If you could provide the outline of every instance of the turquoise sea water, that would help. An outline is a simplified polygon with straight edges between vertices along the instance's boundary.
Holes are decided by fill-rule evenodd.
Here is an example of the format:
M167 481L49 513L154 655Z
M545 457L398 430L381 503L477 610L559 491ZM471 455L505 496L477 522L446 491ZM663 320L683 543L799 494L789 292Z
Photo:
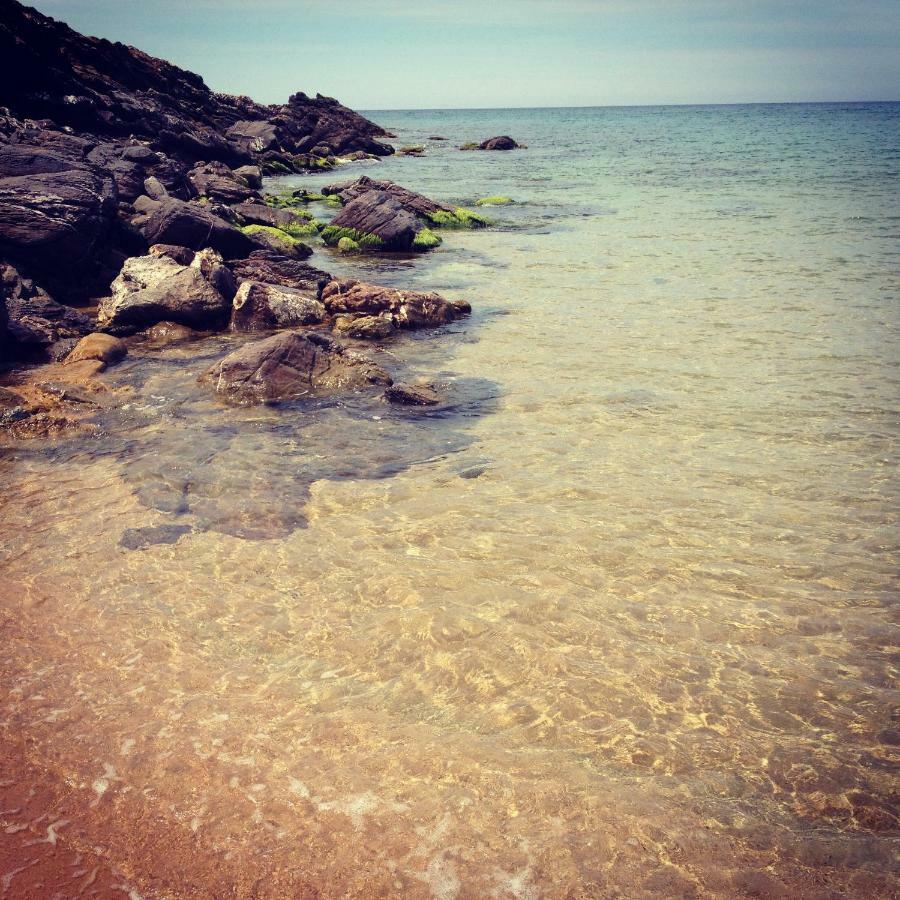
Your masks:
M271 180L269 188L316 186L370 174L460 205L503 194L516 203L484 210L495 222L487 231L443 231L444 245L428 256L346 258L319 246L312 262L331 272L470 299L474 314L442 332L402 336L371 352L397 376L430 379L448 399L437 413L391 410L375 397L256 410L220 408L194 379L235 337L154 353L137 349L107 379L135 390L127 409L108 412L109 436L4 451L2 504L4 747L27 745L26 762L2 790L69 785L9 821L44 830L54 812L142 895L177 896L188 878L209 896L225 878L241 896L567 897L887 897L897 895L899 696L897 684L900 104L373 112L368 115L426 155L363 163L320 175ZM130 552L118 544L126 529L183 523L179 542ZM507 153L459 152L461 143L509 133L528 148Z

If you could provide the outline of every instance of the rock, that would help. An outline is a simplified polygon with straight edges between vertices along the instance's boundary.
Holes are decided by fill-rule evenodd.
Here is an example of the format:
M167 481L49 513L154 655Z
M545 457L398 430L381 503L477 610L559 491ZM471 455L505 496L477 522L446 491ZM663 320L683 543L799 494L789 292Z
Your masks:
M64 364L68 365L85 360L99 360L107 367L120 361L127 355L127 348L123 341L107 334L95 332L81 339L71 352L65 357Z
M240 178L242 178L251 189L258 190L262 189L262 172L260 167L255 165L245 165L234 170L234 174Z
M242 228L243 233L249 237L255 242L257 247L267 249L272 252L299 259L304 259L312 255L312 248L305 244L297 238L286 232L274 227L261 225L249 225Z
M231 327L237 331L253 331L321 323L326 317L325 307L316 297L297 289L244 280L234 297Z
M391 402L405 405L426 406L432 406L440 403L440 397L432 388L425 386L420 386L399 382L388 387L384 393L384 397Z
M194 254L190 263L192 267L199 269L204 278L210 282L229 303L235 296L237 289L237 281L233 273L223 262L221 255L216 251L210 248L206 248Z
M174 244L197 250L211 246L228 258L233 258L245 256L258 248L258 244L238 230L196 204L188 203L169 197L156 203L147 215L139 217L135 224L149 244Z
M162 321L148 328L144 333L148 341L158 347L163 347L196 339L198 335L192 328L169 321Z
M389 313L376 316L340 316L336 318L334 328L335 332L347 337L364 340L377 340L387 337L395 331L395 326Z
M298 260L270 250L257 250L250 254L248 258L230 262L230 267L239 282L250 281L301 289L318 298L324 285L331 281L331 276L325 272Z
M186 176L198 195L212 198L228 204L238 203L247 200L255 195L255 191L248 187L246 183L239 179L228 166L220 162L214 162L197 165Z
M168 191L159 179L154 176L149 176L144 181L143 185L145 194L153 200L160 201L169 197Z
M310 217L299 212L285 208L276 208L261 202L247 201L234 206L233 209L246 224L255 224L283 229L284 227L297 224L302 225L308 222Z
M120 331L134 331L162 321L170 321L200 329L220 328L227 322L230 301L215 284L228 280L230 273L213 250L196 254L190 265L186 266L167 255L156 254L128 259L111 287L111 296L101 300L97 319L102 326Z
M328 312L333 315L344 313L372 316L385 316L398 328L413 328L431 327L447 324L472 311L467 301L449 301L435 293L398 290L349 279L334 279L323 288L321 298Z
M478 146L482 150L510 150L518 148L520 146L513 138L505 136L497 136L484 141Z
M63 298L84 296L84 278L95 273L95 262L111 229L117 201L116 186L112 176L80 159L76 159L45 147L17 144L0 144L0 255L15 265L21 265ZM34 140L52 142L43 131L34 136Z
M430 220L431 216L439 211L450 213L456 212L454 207L440 203L388 180L376 180L364 175L355 180L328 185L323 188L323 193L328 196L338 196L345 205L371 191L379 191L387 193L407 210L422 218Z
M387 192L370 190L348 203L322 232L322 236L326 243L337 243L341 237L348 237L367 247L365 236L374 236L378 242L367 246L380 246L388 250L407 251L411 249L416 234L422 227L418 219Z
M152 165L159 162L160 156L148 147L148 146L141 144L126 147L122 152L123 159L143 165Z
M5 298L6 333L12 352L27 355L39 353L46 358L55 359L63 350L67 353L78 339L94 330L94 325L90 317L70 307L58 303L30 279L22 277L14 267L0 263L0 297ZM73 343L68 346L59 346L68 341Z
M373 385L389 385L391 380L387 373L365 357L348 350L332 339L317 333L302 334L287 330L263 340L246 344L215 364L201 377L201 381L211 383L218 394L234 402L257 403L296 399L322 391L357 389Z

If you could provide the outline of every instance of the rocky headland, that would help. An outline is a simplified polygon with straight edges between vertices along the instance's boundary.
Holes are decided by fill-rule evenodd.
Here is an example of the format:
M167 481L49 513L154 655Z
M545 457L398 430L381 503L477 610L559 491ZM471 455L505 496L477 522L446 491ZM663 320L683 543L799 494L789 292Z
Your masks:
M263 190L263 176L322 170L395 152L384 129L328 97L293 94L286 104L269 106L211 91L199 76L127 46L78 34L67 26L11 0L0 8L0 363L6 385L0 397L0 425L17 437L46 434L83 424L98 403L109 402L110 386L96 377L135 347L166 347L218 331L248 332L250 342L194 375L228 402L273 402L318 392L391 386L391 375L343 343L381 340L403 329L443 326L470 311L468 302L331 276L308 262L315 245L344 252L420 253L440 245L439 228L482 228L490 223L483 215L434 201L392 182L361 177L327 186L319 196L303 191L274 195ZM416 405L437 402L430 393L401 388L387 392L386 399ZM330 223L317 221L307 207L315 199L338 211Z

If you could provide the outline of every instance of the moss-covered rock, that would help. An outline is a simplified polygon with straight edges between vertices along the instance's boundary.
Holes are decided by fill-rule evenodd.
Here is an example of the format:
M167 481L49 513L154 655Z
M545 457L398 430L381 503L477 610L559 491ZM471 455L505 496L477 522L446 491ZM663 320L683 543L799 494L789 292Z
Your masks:
M442 243L442 239L434 232L428 228L422 228L416 235L411 246L414 250L422 252L436 248Z
M321 232L322 239L328 246L337 246L342 238L348 238L358 244L360 248L371 249L383 248L384 243L377 235L361 232L354 228L331 225L326 225Z
M283 193L278 194L268 194L263 197L264 202L270 207L278 209L288 209L295 213L296 216L303 218L312 219L312 215L303 207L304 201L292 193Z
M310 219L301 221L289 223L281 226L281 230L293 237L298 238L316 236L324 226L323 224L314 219Z
M290 255L298 252L299 248L308 249L299 239L281 228L254 224L243 226L240 230L245 234L255 238L275 250Z
M422 155L425 151L425 147L421 145L415 145L413 146L405 146L400 148L398 152L402 155Z
M360 252L361 248L359 243L351 238L346 236L339 239L337 246L338 250L342 253L355 253Z
M475 204L479 206L494 206L509 205L515 202L509 197L501 195L496 195L478 199Z
M486 227L491 224L489 219L477 213L472 212L461 207L457 207L452 212L440 209L427 214L428 219L433 226L443 228L461 228L474 229Z
M480 144L477 142L467 142L460 146L460 150L468 151L480 149Z

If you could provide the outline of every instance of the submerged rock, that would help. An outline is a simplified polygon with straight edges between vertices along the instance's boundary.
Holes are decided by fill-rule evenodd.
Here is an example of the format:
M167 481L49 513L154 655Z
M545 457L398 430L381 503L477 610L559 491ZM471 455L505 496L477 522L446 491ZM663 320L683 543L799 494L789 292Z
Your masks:
M243 403L259 403L295 399L321 391L350 390L375 385L389 385L392 381L386 372L367 358L350 350L327 336L313 333L304 334L287 330L263 340L246 344L219 361L202 375L200 380L211 384L216 392L228 400Z
M144 333L148 341L157 347L163 347L196 339L200 336L192 329L186 326L169 321L162 321L148 328Z
M504 135L493 137L484 141L479 145L479 149L484 150L511 150L521 147L512 137Z
M105 328L138 330L161 321L170 321L196 328L211 329L222 327L227 322L231 297L227 294L234 289L234 278L217 253L208 249L194 255L190 265L183 264L184 256L172 254L169 248L163 248L163 252L128 259L111 287L111 296L102 300L98 312L98 322Z
M350 338L364 340L378 340L386 337L395 332L396 327L389 313L375 316L364 315L360 316L346 315L338 316L335 321L334 328L335 332Z
M231 328L237 331L253 331L321 323L326 317L325 307L315 296L295 288L272 285L253 281L243 281L234 298Z
M432 406L440 403L440 397L431 387L398 382L388 387L384 394L385 398L391 402L404 405L425 406Z
M322 300L329 313L387 317L394 327L411 329L444 325L471 312L471 306L466 300L448 301L439 294L395 289L350 279L334 279L322 289Z
M165 544L174 544L185 534L190 533L193 529L188 525L168 524L164 525L125 529L118 544L125 549L132 550L142 550L154 545Z

